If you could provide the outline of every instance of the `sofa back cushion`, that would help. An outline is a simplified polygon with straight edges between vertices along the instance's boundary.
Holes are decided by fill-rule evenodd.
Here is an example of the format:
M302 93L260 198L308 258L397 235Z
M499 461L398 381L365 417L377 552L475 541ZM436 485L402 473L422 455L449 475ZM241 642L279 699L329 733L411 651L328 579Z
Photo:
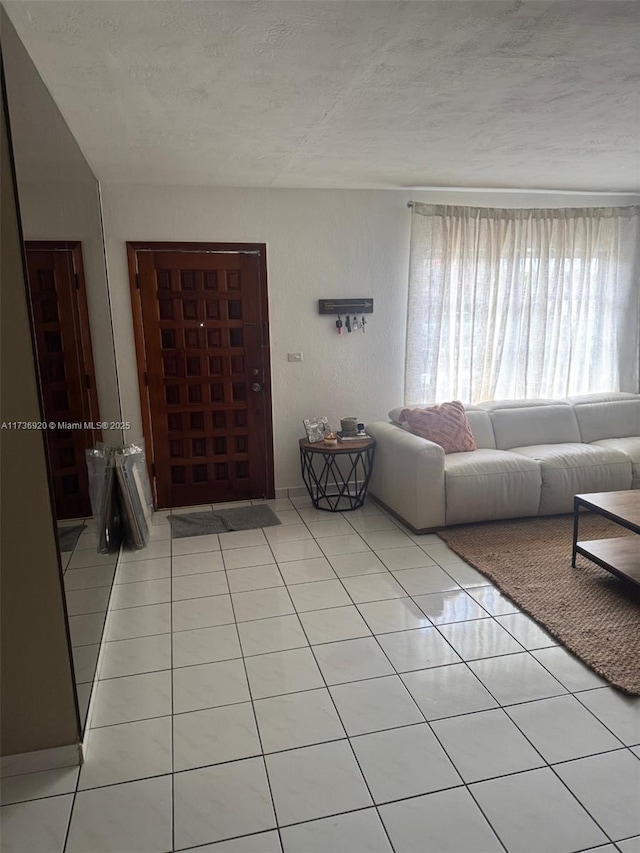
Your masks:
M407 408L421 408L420 404L416 404L409 406L400 406L395 408L388 412L388 416L391 422L397 424L401 424L399 419L402 412Z
M497 449L503 450L534 445L581 442L580 430L572 407L564 403L544 403L540 405L522 405L523 401L518 401L516 407L511 408L504 406L492 408L488 412L493 428Z
M485 449L496 449L496 446L491 422L487 413L475 406L465 404L464 407L468 422L476 444L476 448ZM400 424L400 415L407 408L416 409L428 407L421 404L417 404L414 406L402 407L398 407L392 410L388 414L389 418L393 423Z
M462 403L458 401L453 401L434 406L410 409L406 408L399 414L399 420L406 429L441 446L446 454L476 450L476 444Z
M579 398L569 398L575 413L583 442L588 443L605 439L625 438L635 436L640 436L640 395L622 394L614 396L609 394L610 399L605 401L597 398L601 395Z
M596 403L612 402L622 400L635 400L640 399L640 395L630 392L597 392L595 393L571 396L563 398L562 402L565 402L575 406L580 405Z
M492 424L487 412L473 408L467 408L466 411L468 421L476 443L476 447L480 449L496 449L495 439Z
M531 399L507 399L484 401L476 404L475 408L491 412L503 409L526 408L553 405L560 403L566 403L566 400L557 400L542 398L533 398Z

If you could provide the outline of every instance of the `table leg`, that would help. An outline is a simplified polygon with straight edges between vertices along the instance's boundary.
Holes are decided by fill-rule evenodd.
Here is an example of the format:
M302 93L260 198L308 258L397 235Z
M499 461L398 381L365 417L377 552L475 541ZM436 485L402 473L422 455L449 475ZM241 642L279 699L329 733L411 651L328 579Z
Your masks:
M315 508L331 512L348 511L360 508L365 500L373 463L374 447L370 447L344 454L313 452L301 447L300 456L302 477ZM344 463L342 469L340 465L341 458Z
M578 538L578 533L580 509L580 503L578 498L574 497L574 510L573 533L572 558L572 567L576 567L576 546Z

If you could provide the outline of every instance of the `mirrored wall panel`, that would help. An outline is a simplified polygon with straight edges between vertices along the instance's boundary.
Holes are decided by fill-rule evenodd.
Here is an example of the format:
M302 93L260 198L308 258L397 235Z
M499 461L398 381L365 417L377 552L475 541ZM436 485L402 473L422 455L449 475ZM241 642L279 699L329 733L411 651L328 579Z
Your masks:
M81 721L84 726L118 553L99 554L91 510L85 450L104 439L112 442L117 436L102 433L99 423L121 421L102 227L99 186L78 145L4 11L0 9L2 54L32 314L32 326L39 372L50 471Z

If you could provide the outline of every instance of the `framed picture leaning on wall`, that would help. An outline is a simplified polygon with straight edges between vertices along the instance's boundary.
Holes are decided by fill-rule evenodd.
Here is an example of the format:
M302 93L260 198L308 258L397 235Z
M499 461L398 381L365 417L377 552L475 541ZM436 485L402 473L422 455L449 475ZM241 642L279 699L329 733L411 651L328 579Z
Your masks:
M305 418L303 422L307 435L308 441L311 443L315 443L323 440L325 433L331 432L327 417L317 417L315 418Z

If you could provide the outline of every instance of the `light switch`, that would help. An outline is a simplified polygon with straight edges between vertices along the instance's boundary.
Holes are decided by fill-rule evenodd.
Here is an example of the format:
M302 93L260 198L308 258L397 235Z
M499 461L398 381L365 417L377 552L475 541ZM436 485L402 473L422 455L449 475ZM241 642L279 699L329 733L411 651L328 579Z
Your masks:
M288 353L287 356L289 362L302 362L303 360L303 354L302 352L299 352L295 353Z

